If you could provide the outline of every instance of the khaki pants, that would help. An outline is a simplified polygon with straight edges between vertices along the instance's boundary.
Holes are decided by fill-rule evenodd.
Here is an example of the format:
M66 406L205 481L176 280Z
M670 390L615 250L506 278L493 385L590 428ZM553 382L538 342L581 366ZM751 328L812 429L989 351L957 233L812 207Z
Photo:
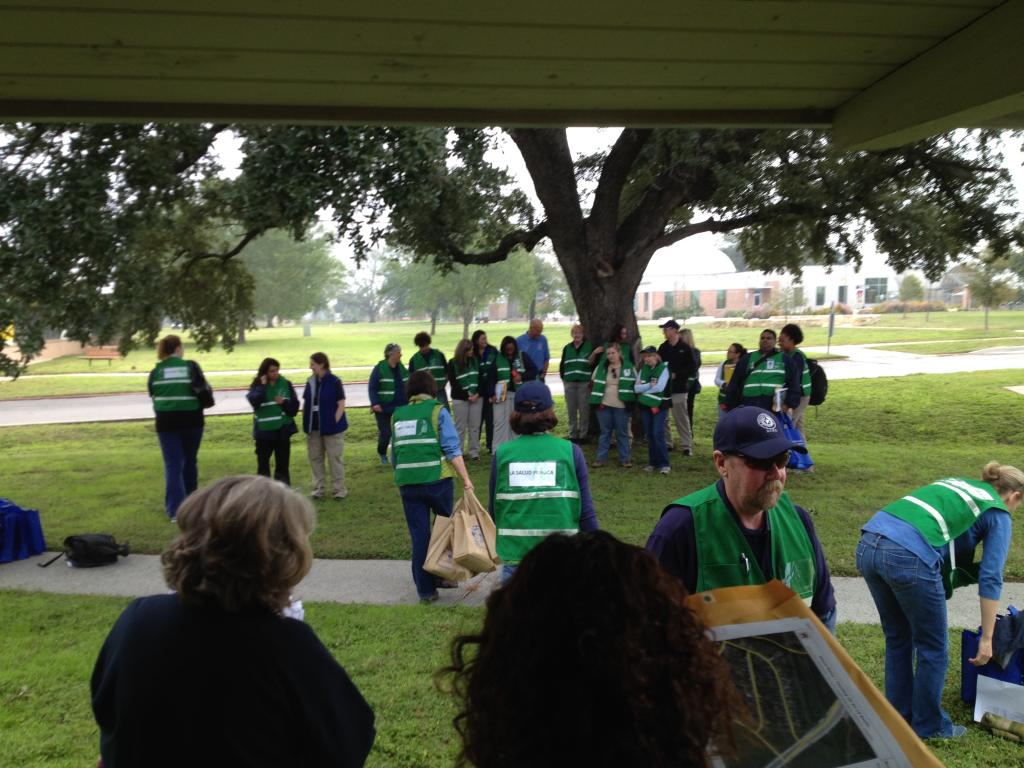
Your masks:
M453 414L462 445L469 458L479 458L479 437L482 415L483 400L479 398L472 403L467 400L452 399Z
M804 416L807 409L808 409L810 396L802 396L799 405L795 410L792 416L792 420L795 426L806 439L806 434L804 430Z
M589 421L589 382L563 382L565 401L568 413L569 439L585 439L588 433Z
M316 431L312 431L307 436L307 449L312 475L312 495L317 496L322 496L324 492L325 473L324 468L324 460L325 454L329 462L332 482L332 495L336 496L345 497L348 493L345 482L343 459L344 437L343 432L332 435L323 435Z
M492 453L495 453L500 445L513 439L509 418L513 410L513 400L511 394L502 402L496 402L492 404L493 422L493 430Z
M671 394L671 418L666 418L664 430L665 443L668 447L672 445L670 423L674 420L679 438L677 447L680 451L687 450L692 453L693 448L691 427L688 415L688 393L683 393Z

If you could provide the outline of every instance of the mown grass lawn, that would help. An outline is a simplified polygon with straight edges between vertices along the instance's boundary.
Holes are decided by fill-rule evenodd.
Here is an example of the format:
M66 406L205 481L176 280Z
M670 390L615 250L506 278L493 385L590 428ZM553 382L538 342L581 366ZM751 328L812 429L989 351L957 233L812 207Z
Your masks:
M796 502L810 509L835 574L855 575L853 555L860 527L878 507L920 485L946 475L978 476L981 466L989 459L1024 465L1021 451L1024 398L1003 388L1024 383L1024 370L832 382L826 405L807 414L808 436L817 471L809 475L791 475L786 486ZM158 553L175 533L163 514L163 465L151 422L0 428L0 456L4 456L0 494L39 510L52 547L70 534L103 530L130 541L136 551ZM409 543L401 506L389 469L376 462L374 422L366 409L351 411L351 427L344 442L348 500L318 502L319 522L312 541L318 556L332 558L408 558ZM668 476L651 476L639 471L647 455L644 445L635 446L636 467L630 471L611 466L591 471L591 486L601 525L627 542L643 544L666 504L715 480L710 457L715 410L713 393L699 395L696 407L697 456L688 459L671 453L673 472ZM200 457L200 482L256 469L248 416L209 418ZM292 482L301 491L310 489L303 438L293 438ZM1024 548L1012 547L1006 578L1024 581ZM486 493L489 463L486 457L469 465L480 495ZM1018 538L1024 535L1019 516L1015 526ZM584 450L593 458L594 444Z
M3 765L47 768L93 766L98 755L98 733L90 709L89 680L97 652L127 599L0 591L0 613L5 619L0 638L0 732L3 736ZM376 713L377 738L367 766L395 768L427 768L451 766L458 747L451 721L455 710L451 700L435 688L432 675L447 662L451 637L477 628L483 610L466 608L349 606L308 603L306 619L356 683ZM929 744L940 760L951 768L1019 764L1019 746L997 739L972 725L967 736L954 742L933 741ZM839 641L880 687L884 641L878 627L842 624L837 628ZM956 665L949 673L944 704L956 722L969 723L970 711L959 701ZM959 638L951 633L951 658L959 658Z
M1016 337L967 339L924 343L916 342L886 345L877 349L915 354L960 354L998 347L1017 347L1024 346L1024 333Z

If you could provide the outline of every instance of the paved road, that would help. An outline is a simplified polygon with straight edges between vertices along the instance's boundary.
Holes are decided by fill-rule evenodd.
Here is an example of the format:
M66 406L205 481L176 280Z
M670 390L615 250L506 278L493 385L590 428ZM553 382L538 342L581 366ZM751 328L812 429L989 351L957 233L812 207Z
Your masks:
M154 555L132 555L121 560L116 566L88 569L71 569L61 561L45 569L38 568L36 564L50 558L50 554L0 566L0 588L70 594L85 594L133 597L165 592L167 588L162 578L159 557ZM309 575L295 588L295 596L303 601L388 605L417 603L417 597L411 578L409 561L393 560L330 560L316 559ZM878 616L863 579L850 577L834 577L840 621L864 624L878 624ZM452 590L441 590L440 604L481 605L498 582L498 572L480 575ZM980 621L977 593L969 589L956 591L948 604L950 626L976 628ZM1024 606L1024 583L1005 583L1001 603Z
M972 371L1024 368L1024 347L998 347L967 354L949 355L917 355L856 345L832 347L832 353L846 355L849 359L823 362L830 380L900 376L922 373L939 374ZM146 420L152 418L152 406L146 394L123 394L0 401L0 427L21 425L113 421ZM208 415L247 414L252 412L241 390L217 390L217 403ZM350 407L367 407L369 403L366 383L345 383L347 402ZM701 382L712 389L716 367L706 365L701 371ZM562 395L561 383L557 377L549 380L553 394ZM810 347L806 350L811 356L824 353L824 348ZM1024 385L1024 369L1020 382Z

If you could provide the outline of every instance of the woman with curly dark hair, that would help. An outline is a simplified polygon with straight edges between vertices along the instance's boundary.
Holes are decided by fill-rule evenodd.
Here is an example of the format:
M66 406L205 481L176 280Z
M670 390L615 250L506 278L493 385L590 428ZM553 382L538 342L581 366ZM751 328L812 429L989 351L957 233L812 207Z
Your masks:
M597 531L570 536L552 535L530 551L508 584L490 594L482 632L454 639L451 665L439 674L449 679L460 710L453 722L463 741L458 764L484 768L568 766L707 766L710 744L729 745L731 720L741 701L732 684L728 665L721 659L695 613L684 606L685 590L643 550L620 542L606 532Z

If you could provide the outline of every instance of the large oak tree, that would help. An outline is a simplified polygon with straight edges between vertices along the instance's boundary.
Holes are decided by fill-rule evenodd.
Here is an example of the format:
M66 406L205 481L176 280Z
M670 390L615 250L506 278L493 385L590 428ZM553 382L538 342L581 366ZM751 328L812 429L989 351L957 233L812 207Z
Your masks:
M895 269L920 267L933 276L981 241L1004 253L1019 236L997 134L962 131L884 152L843 153L833 148L826 133L812 131L624 129L607 152L574 159L564 129L508 129L525 162L542 207L536 211L512 177L490 160L500 131L476 129L186 125L25 125L8 126L0 137L0 274L4 276L0 328L14 321L24 354L38 350L45 327L65 329L74 338L120 339L123 345L154 339L164 317L185 318L202 345L232 340L240 321L251 315L251 291L234 258L266 229L283 228L301 237L326 209L359 255L383 238L443 270L461 264L492 264L549 239L583 321L599 336L617 321L636 327L631 302L646 267L656 250L701 232L735 232L750 268L794 269L809 261L827 264L859 259L860 244L871 233ZM239 176L227 179L219 170L212 142L230 128L241 140L243 159ZM210 222L229 222L245 233L232 243L211 242ZM4 354L0 364L12 371L16 364Z

